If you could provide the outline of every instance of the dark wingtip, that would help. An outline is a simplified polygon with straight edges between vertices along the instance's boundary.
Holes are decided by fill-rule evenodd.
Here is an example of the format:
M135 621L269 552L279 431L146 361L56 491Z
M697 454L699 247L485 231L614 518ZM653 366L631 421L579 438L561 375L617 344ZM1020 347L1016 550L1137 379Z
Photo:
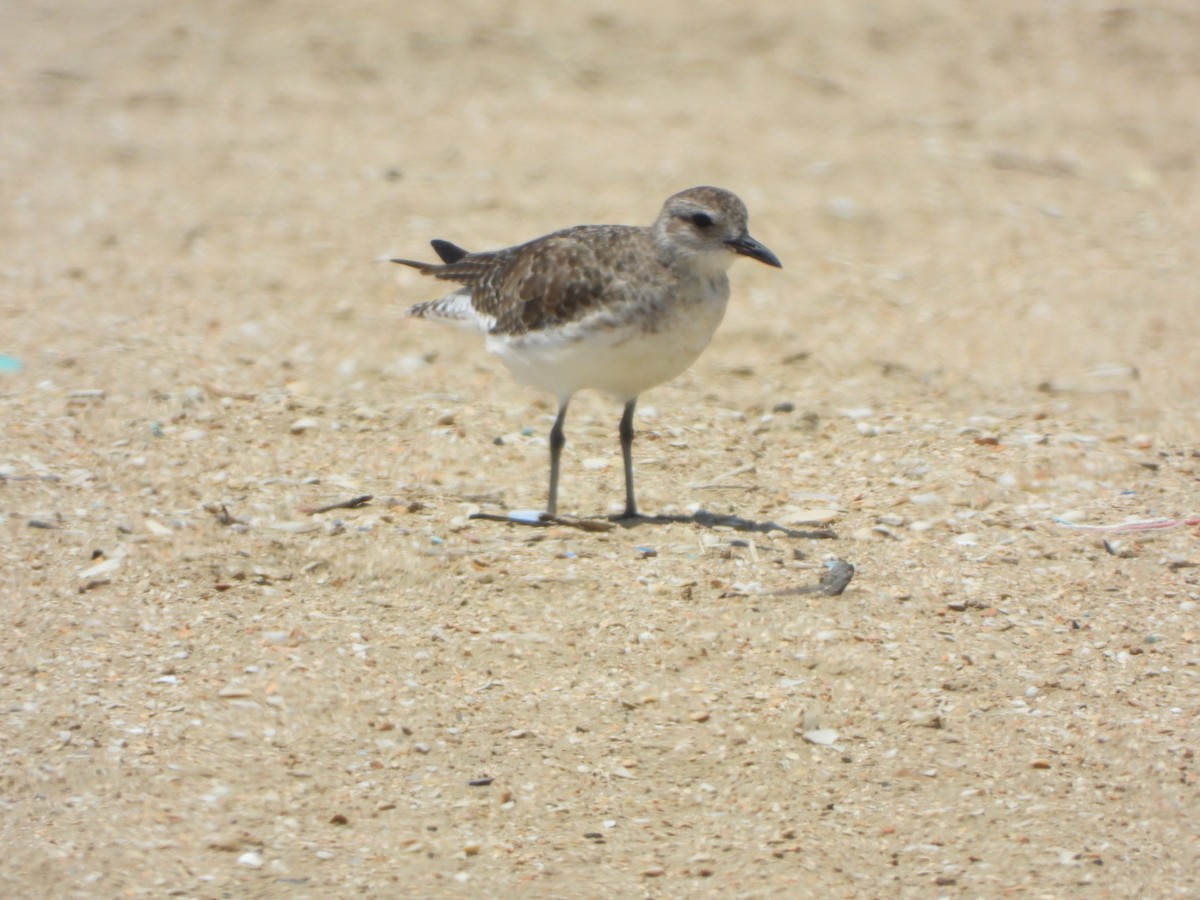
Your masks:
M469 255L469 251L454 244L448 241L440 239L435 239L431 241L431 245L444 264L452 264Z
M469 251L445 240L436 239L431 241L431 245L444 265L454 264L469 255ZM439 269L438 264L422 262L399 258L391 258L391 262L411 267L427 273Z

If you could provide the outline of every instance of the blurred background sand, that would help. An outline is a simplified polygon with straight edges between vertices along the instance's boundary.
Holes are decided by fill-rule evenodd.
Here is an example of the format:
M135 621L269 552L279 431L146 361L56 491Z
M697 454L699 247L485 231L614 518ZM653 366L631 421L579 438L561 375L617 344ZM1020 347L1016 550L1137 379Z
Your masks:
M392 252L419 253L429 236L444 236L480 248L506 245L573 222L649 222L664 196L690 184L714 182L743 194L758 228L788 263L784 274L747 271L727 330L802 345L836 376L841 366L880 360L1000 395L1050 382L1118 390L1124 400L1104 410L1139 429L1194 440L1198 413L1194 344L1196 191L1195 20L1187 5L873 3L756 4L746 10L692 2L662 5L499 3L404 7L365 2L335 13L323 4L266 3L13 5L5 13L6 136L4 140L7 347L35 369L56 352L99 364L123 332L158 331L198 355L219 347L252 354L237 326L261 319L263 343L306 340L320 356L324 382L334 359L355 354L375 360L431 337L406 327L288 329L348 311L372 321L432 288L407 284L399 301L372 258ZM1121 381L1121 367L1135 367L1140 379Z

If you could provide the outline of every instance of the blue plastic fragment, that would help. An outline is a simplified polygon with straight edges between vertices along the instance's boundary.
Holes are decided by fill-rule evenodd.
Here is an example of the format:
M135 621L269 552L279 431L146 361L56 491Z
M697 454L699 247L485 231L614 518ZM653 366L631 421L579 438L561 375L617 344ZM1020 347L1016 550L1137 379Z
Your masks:
M16 357L5 354L0 354L0 373L15 373L21 371L23 364L21 360Z
M542 520L542 512L535 510L514 510L509 512L507 517L511 521L524 524L539 524Z

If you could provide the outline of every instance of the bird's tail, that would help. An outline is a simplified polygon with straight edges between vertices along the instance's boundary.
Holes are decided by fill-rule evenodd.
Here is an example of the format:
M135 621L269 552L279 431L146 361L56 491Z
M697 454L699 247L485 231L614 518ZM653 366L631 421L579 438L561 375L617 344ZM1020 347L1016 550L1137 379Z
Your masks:
M440 239L434 239L430 243L442 264L449 265L457 262L469 255L469 251L456 245L451 242ZM438 264L422 262L408 259L392 258L392 262L400 264L414 268L426 274L439 268Z

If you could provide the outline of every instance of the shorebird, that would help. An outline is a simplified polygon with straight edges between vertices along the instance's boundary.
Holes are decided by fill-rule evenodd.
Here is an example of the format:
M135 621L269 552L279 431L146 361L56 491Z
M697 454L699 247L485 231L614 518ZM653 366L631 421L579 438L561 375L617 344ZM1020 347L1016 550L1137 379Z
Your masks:
M781 268L779 258L747 232L747 208L737 196L723 189L702 185L669 196L652 226L584 225L564 229L506 249L473 253L442 239L430 242L442 263L394 259L429 276L463 285L444 297L410 307L409 315L446 322L486 334L486 348L497 355L519 381L557 395L558 411L549 435L550 471L547 513L556 514L561 455L566 442L564 424L571 397L585 387L605 392L625 405L619 428L625 480L625 518L637 517L632 455L634 409L640 394L683 373L705 349L724 315L729 296L728 268L739 255Z

